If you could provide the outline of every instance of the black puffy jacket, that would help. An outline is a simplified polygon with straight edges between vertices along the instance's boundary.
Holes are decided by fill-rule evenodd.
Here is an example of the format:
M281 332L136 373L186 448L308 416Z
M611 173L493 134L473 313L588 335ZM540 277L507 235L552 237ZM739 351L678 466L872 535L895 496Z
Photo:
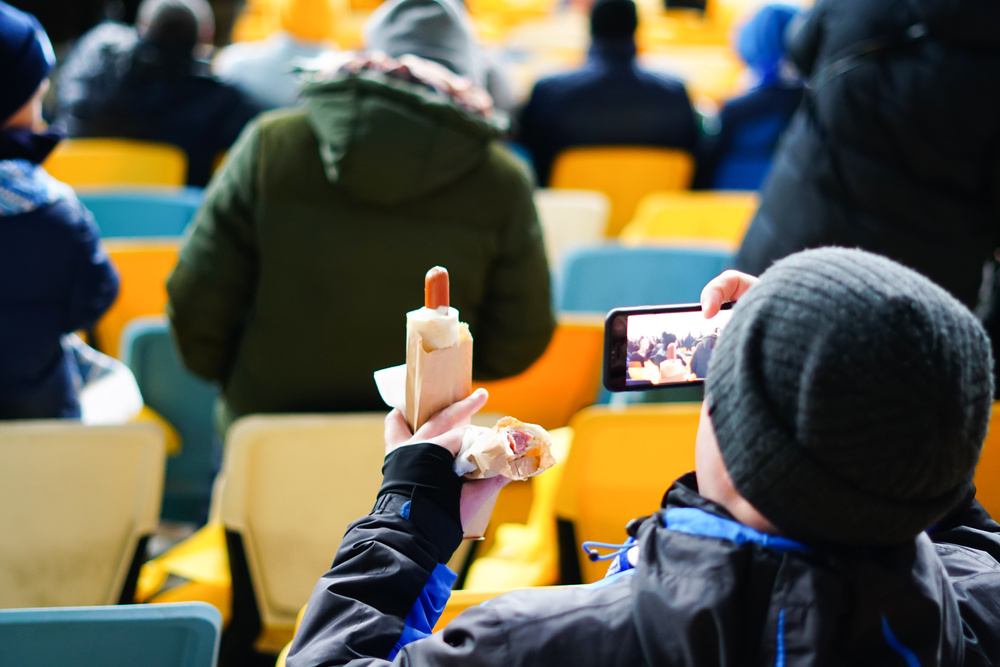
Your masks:
M975 305L984 262L1000 243L1000 6L995 0L819 0L796 31L793 24L789 34L789 55L809 80L809 89L780 146L762 190L761 206L749 229L736 262L736 268L757 275L773 261L801 249L826 245L854 246L887 255L929 276L971 307Z
M666 495L664 508L640 524L634 568L625 552L615 561L617 572L596 584L516 591L466 611L440 632L428 637L455 579L443 564L462 538L457 520L460 485L452 472L450 454L432 444L399 448L386 458L384 483L373 513L349 527L330 571L321 578L309 602L287 662L290 667L329 665L514 665L785 666L863 665L990 666L1000 657L999 597L1000 585L1000 528L974 502L939 526L948 543L936 544L925 534L899 548L828 550L761 533L735 522L724 510L696 493L693 473L676 482Z

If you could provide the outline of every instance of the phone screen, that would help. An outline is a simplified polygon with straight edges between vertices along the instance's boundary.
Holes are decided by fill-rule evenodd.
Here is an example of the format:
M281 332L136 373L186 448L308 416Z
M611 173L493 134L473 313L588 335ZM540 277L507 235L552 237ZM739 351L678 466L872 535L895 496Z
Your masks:
M614 309L607 315L605 332L604 384L611 391L635 391L702 383L707 373L708 363L716 343L731 315L731 304L726 304L718 315L710 319L704 319L699 303L677 305Z

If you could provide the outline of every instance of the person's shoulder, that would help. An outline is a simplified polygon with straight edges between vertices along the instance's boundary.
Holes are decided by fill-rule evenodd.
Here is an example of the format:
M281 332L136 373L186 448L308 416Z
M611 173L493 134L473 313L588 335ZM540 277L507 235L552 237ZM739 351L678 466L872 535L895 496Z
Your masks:
M637 64L634 69L638 80L652 87L660 90L667 94L687 97L687 90L684 81L668 72Z
M558 95L588 85L593 77L593 72L585 66L579 68L552 73L538 79L534 85L532 95Z
M522 159L498 140L491 140L487 146L486 158L483 162L483 167L491 172L491 178L495 178L498 188L508 192L512 189L521 190L526 189L531 191L534 187L534 178L530 166Z

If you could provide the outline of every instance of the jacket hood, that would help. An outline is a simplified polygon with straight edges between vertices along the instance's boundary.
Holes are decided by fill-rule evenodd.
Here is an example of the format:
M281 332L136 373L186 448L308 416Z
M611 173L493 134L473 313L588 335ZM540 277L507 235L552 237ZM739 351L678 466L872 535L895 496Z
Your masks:
M909 0L909 4L919 18L927 27L931 37L938 37L952 43L987 49L993 51L1000 51L1000 3L995 0Z
M788 667L835 664L962 664L964 659L962 622L949 579L926 534L904 546L881 549L828 549L761 533L733 520L725 510L696 494L693 474L678 481L667 494L665 508L642 523L638 532L639 554L632 588L633 614L647 664L782 664Z
M409 54L437 62L457 74L469 78L476 86L485 87L487 80L487 62L481 48L473 36L471 21L461 0L389 0L379 6L369 17L364 30L365 50L382 52L394 58Z
M500 127L460 109L451 98L424 85L389 77L375 71L343 74L333 80L308 83L303 87L302 96L308 120L319 141L321 158L328 178L360 200L391 205L417 198L450 184L476 166L485 156L488 143L499 135Z

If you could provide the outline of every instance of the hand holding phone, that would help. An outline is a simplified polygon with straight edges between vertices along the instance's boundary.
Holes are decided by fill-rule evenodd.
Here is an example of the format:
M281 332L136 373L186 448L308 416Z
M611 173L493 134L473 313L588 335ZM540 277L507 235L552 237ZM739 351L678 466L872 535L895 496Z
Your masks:
M607 316L605 326L604 386L611 392L637 391L661 388L702 384L707 373L709 359L718 337L731 315L731 303L725 303L714 317L707 319L702 315L700 304L684 304L613 309Z

